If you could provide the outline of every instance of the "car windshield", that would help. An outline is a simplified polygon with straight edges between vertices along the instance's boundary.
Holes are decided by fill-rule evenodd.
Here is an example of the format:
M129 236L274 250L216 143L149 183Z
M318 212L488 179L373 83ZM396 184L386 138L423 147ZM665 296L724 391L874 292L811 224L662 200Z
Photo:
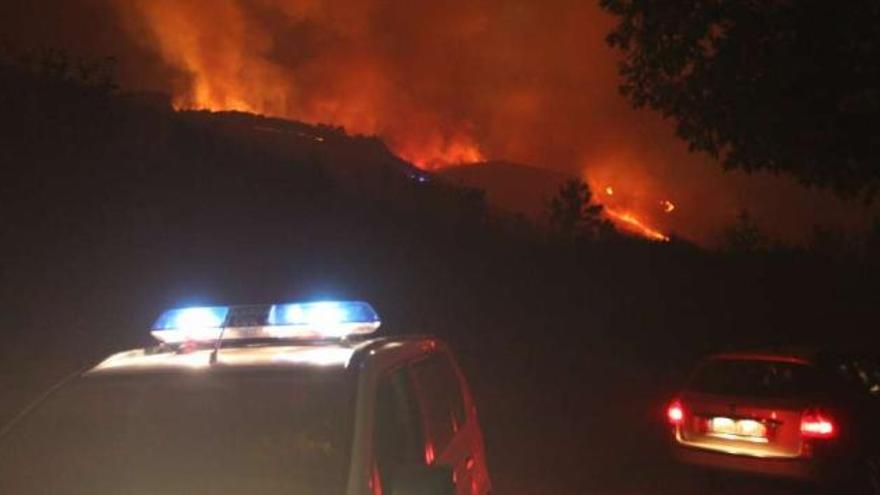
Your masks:
M734 396L769 398L790 398L813 392L817 386L816 371L810 366L798 363L756 360L715 359L706 363L698 369L690 384L690 390L701 393Z
M131 376L86 376L61 389L14 426L0 444L0 492L21 494L44 493L83 494L190 494L194 493L233 494L253 493L266 494L299 493L342 494L345 490L349 463L353 418L353 389L342 370L330 369L283 377L278 371L213 370L209 373L171 373Z

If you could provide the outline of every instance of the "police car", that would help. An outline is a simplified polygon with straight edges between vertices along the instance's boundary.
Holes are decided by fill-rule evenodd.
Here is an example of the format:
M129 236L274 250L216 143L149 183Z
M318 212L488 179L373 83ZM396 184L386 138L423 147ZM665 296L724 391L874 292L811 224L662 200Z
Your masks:
M838 493L880 495L880 360L866 352L844 352L827 349L771 349L717 354L702 361L678 398L669 405L667 414L672 430L675 456L683 463L703 467L829 485Z
M491 491L483 440L474 402L466 382L448 347L438 339L420 336L376 337L380 319L372 307L364 302L325 301L251 306L198 307L168 310L159 317L151 333L161 342L156 347L119 353L59 385L13 421L0 436L0 494L149 494L482 495Z

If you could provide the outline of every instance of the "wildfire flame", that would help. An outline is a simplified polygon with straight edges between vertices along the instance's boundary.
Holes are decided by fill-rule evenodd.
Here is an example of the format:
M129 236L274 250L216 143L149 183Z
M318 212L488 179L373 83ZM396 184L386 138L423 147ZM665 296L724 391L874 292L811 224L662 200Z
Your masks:
M177 110L241 111L291 119L308 123L341 126L349 133L381 136L393 152L421 168L432 169L443 166L485 161L483 152L476 140L467 117L459 113L422 104L411 88L419 74L400 80L395 79L378 46L364 46L375 41L365 31L370 12L368 3L358 2L343 6L317 1L261 0L252 4L238 0L117 0L119 10L131 16L133 29L172 68L179 72L182 78L174 87L173 104ZM299 57L301 52L263 24L262 18L256 15L262 9L278 14L275 29L287 33L307 33L303 26L320 26L324 39L338 41L340 45L316 45L314 39L307 50L326 49L322 57ZM419 79L423 91L436 90L432 81Z
M407 141L395 140L390 140L389 145L394 153L420 168L428 170L440 168L444 166L466 164L482 162L486 160L480 148L469 136L463 134L447 138L439 135L433 135L427 139Z
M652 240L662 242L667 242L671 239L666 235L644 224L641 220L631 213L627 212L619 212L605 206L604 210L615 222L619 226L625 230L635 233Z
M640 217L628 209L619 209L615 206L609 206L605 200L604 210L608 217L620 228L626 231L646 238L655 241L662 242L666 242L670 241L670 237L655 228L650 226ZM675 210L676 206L670 200L664 200L659 203L663 212L668 214ZM607 197L615 196L615 188L607 184L603 190Z

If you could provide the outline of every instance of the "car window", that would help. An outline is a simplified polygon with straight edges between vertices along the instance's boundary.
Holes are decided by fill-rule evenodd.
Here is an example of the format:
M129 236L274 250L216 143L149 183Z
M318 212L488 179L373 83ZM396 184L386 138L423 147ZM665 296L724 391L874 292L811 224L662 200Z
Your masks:
M0 441L0 492L23 494L48 493L82 494L147 493L179 494L198 493L229 494L250 493L273 494L305 493L340 494L345 492L350 454L353 418L353 388L340 372L330 371L293 377L259 373L218 373L168 373L152 376L108 376L84 378L60 390L20 422Z
M411 377L404 367L382 378L378 388L376 407L375 452L377 465L382 481L382 486L389 486L389 478L398 466L424 462L424 440L416 396Z
M688 388L695 392L711 394L769 398L789 398L814 392L820 387L816 370L809 365L794 363L756 360L715 359L699 367Z
M433 354L428 358L412 365L412 371L420 395L427 435L436 454L441 453L447 446L463 423L465 418L465 412L459 379L448 357L442 354Z

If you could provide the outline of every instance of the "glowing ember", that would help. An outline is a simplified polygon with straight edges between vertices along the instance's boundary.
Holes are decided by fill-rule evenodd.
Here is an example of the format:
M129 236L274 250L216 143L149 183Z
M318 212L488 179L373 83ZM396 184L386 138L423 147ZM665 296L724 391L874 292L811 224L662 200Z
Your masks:
M664 234L648 226L633 214L628 212L622 212L616 211L606 206L604 210L615 222L619 226L625 230L645 237L652 240L660 242L667 242L671 239Z
M610 196L614 195L614 191L613 187L609 186L605 188L605 193Z
M664 200L660 202L660 203L665 213L670 213L676 209L676 205L670 201L666 200Z

